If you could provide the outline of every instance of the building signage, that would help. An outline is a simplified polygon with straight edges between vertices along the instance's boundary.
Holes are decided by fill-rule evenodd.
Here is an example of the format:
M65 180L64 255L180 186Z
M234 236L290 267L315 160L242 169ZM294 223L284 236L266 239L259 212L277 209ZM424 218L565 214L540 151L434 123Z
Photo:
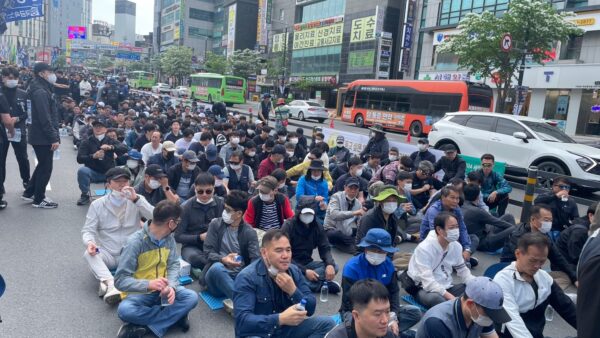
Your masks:
M449 40L452 36L459 34L461 32L457 29L452 29L454 30L438 31L434 32L433 37L433 46L440 45L444 42Z
M273 36L272 51L273 53L282 52L287 49L286 48L286 43L288 43L289 39L289 33L283 33L274 35Z
M87 38L87 28L84 26L68 26L68 39L73 40L73 39L82 40L86 40Z
M122 59L134 61L140 61L141 59L141 58L140 54L136 53L124 52L118 52L115 54L115 58L120 59Z
M228 20L227 49L227 57L233 55L235 48L236 21L237 4L235 2L233 5L229 6L228 11Z
M360 50L358 51L353 51L349 52L348 57L348 74L369 74L373 73L373 69L375 58L375 50Z
M421 73L419 76L419 80L424 80L447 81L467 81L479 83L483 83L483 77L478 74L473 75L466 72L430 72L428 73Z
M352 25L350 39L350 43L374 40L376 36L376 17L374 14L373 16L365 17L352 20Z
M299 31L309 29L317 28L331 25L337 23L343 22L344 16L335 16L337 17L332 17L319 20L312 21L304 23L299 23L294 25L294 31Z
M376 78L381 79L388 79L390 74L390 70L392 50L392 46L393 42L392 39L386 38L382 36L380 38L379 36L377 55L376 74Z
M297 82L303 80L311 82L326 83L328 83L334 85L337 83L337 75L326 75L324 76L291 76L290 79L290 83L292 83Z
M0 11L5 15L4 20L6 22L11 22L25 20L37 17L45 16L43 10L44 4L44 0L19 0L17 1L0 1L3 3L3 7Z
M256 41L258 46L263 45L267 45L268 30L267 23L267 2L271 0L258 0L258 7L257 30L257 37Z
M318 28L304 29L294 32L293 45L294 50L327 46L342 44L343 34L343 21L326 26L322 26Z
M596 31L600 30L600 12L589 12L585 13L579 13L573 17L566 18L566 20L571 22L581 29L586 32L591 31Z

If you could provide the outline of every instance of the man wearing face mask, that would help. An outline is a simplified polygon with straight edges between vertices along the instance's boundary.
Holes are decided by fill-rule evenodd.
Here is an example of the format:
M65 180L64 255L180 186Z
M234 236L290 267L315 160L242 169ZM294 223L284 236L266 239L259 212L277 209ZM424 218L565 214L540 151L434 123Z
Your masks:
M224 209L221 217L215 218L210 222L204 246L204 251L207 256L208 263L203 270L203 275L209 292L213 295L219 297L225 296L224 304L226 311L232 314L233 310L233 304L234 280L241 270L260 257L258 240L256 232L247 224L243 220L243 216L248 204L248 194L238 190L231 190L224 200Z
M296 189L296 198L299 199L305 196L315 196L315 200L318 202L317 217L321 223L324 218L327 205L329 198L328 185L323 176L324 172L327 170L322 161L317 159L318 160L312 160L306 174L301 177L298 181Z
M464 283L473 278L470 271L465 264L462 254L462 246L458 243L459 233L459 224L455 215L445 211L438 214L434 219L435 231L435 236L429 236L417 246L410 260L406 274L403 279L402 286L421 304L428 308L432 307L447 300L453 300L464 292L465 287ZM456 270L459 284L453 284L452 270ZM407 284L405 281L413 281Z
M287 234L280 230L273 230L267 232L264 236L260 250L262 258L255 261L242 270L237 276L234 283L234 296L235 331L237 337L254 337L267 336L287 338L298 337L316 338L325 336L335 325L334 321L329 317L319 316L313 316L316 306L316 300L299 268L292 263L292 251L290 242ZM304 310L298 308L298 304L305 300Z
M288 234L292 249L292 262L300 268L307 280L310 288L312 292L319 292L324 283L327 283L329 292L333 294L338 294L341 290L341 286L333 279L338 271L338 267L335 263L331 251L331 247L324 229L317 221L314 208L316 208L317 202L313 197L300 198L296 209L296 216L285 221L282 230ZM312 259L313 251L317 247L321 261L316 261Z
M515 252L520 238L526 234L534 232L546 235L551 231L553 216L549 206L541 204L532 206L530 219L528 223L523 223L518 225L505 241L500 260L501 262L510 263L516 259ZM557 278L557 281L562 285L573 283L576 285L577 277L576 272L577 266L568 262L567 260L560 252L552 241L548 246L548 259L550 260L552 272L562 272L562 274L566 274L566 278Z
M281 145L275 145L270 155L261 162L258 169L258 178L260 179L269 175L276 169L279 168L283 169L284 167L283 163L284 157L286 153L285 147Z
M162 201L156 205L151 216L152 221L146 222L140 230L131 235L122 252L115 278L115 286L126 294L126 298L121 302L118 308L118 317L126 323L118 331L118 337L142 337L149 332L159 337L163 337L171 326L178 326L183 332L187 332L190 327L188 314L198 303L198 293L179 285L179 274L180 266L176 243L172 235L181 220L181 207L176 203L169 201Z
M369 210L360 220L356 235L356 243L360 243L370 229L375 228L380 228L384 229L389 233L391 238L397 241L400 239L404 240L409 238L403 231L398 228L399 220L395 214L396 209L398 208L399 204L405 202L406 198L399 194L397 189L393 186L385 186L377 195L372 197L373 201L377 202L375 207Z
M371 130L370 134L370 138L365 148L361 151L360 156L363 161L367 161L369 155L373 153L377 153L381 154L381 162L388 160L389 150L389 143L385 135L385 132L381 124L376 124L369 128Z
M387 256L393 254L399 250L394 248L389 233L382 229L375 228L370 230L357 246L363 251L359 254L349 259L344 267L342 277L342 302L339 310L343 321L348 321L352 316L353 305L350 299L350 289L358 282L369 279L376 280L385 286L389 294L389 298L390 310L397 315L398 320L386 323L392 332L397 337L403 332L407 330L414 325L420 320L421 316L420 310L414 306L404 306L400 305L400 289L398 285L397 275L391 258Z
M145 171L145 166L142 160L142 155L136 149L131 149L127 154L127 160L125 165L118 167L125 170L129 174L130 178L130 186L134 187L141 183L144 179Z
M362 162L358 156L351 156L347 162L347 165L349 169L347 173L342 175L335 182L334 192L338 192L343 191L347 180L351 178L355 178L359 182L360 188L359 186L360 192L366 193L368 189L369 182L362 177L364 167ZM357 197L362 200L364 194L361 194Z
M533 204L544 204L550 207L553 217L551 238L554 242L558 237L561 231L571 226L573 220L579 217L578 207L576 202L570 195L571 185L568 177L563 176L552 179L552 192L538 195Z
M152 164L146 167L144 179L139 185L135 186L136 193L145 197L148 202L153 206L157 205L160 201L167 200L174 202L179 202L180 198L176 193L169 185L167 174L158 165Z
M45 63L39 62L34 65L33 70L35 77L28 89L28 98L31 102L31 121L28 132L29 135L28 140L35 152L38 163L34 171L27 187L21 198L32 203L33 207L46 209L57 208L58 204L47 198L45 194L47 184L49 183L52 172L54 151L58 150L60 143L60 139L58 131L59 124L58 119L57 105L53 93L53 85L56 81L56 76L50 66Z
M247 210L244 216L245 221L256 229L263 231L267 231L271 229L280 229L285 220L295 216L288 197L282 194L277 192L278 183L277 179L271 176L267 176L258 181L257 189L259 194L250 199Z
M153 165L151 164L159 165L163 171L167 172L169 168L179 163L180 162L179 157L175 155L177 149L175 144L170 141L166 141L162 143L160 151L146 159L145 162L148 165ZM152 144L150 143L143 147L141 152L144 157L144 148ZM158 132L156 132L152 137L154 138Z
M485 277L475 277L466 284L465 293L459 298L436 305L426 313L417 332L416 338L439 337L464 337L471 338L482 337L497 338L498 335L495 330L494 324L499 326L512 320L503 307L504 294L500 286L489 278Z
M436 163L436 158L434 154L429 151L429 142L427 138L420 138L417 143L418 151L413 152L410 156L410 158L413 162L413 166L416 168L418 167L420 162L425 160L432 163Z
M85 223L82 230L83 243L86 247L84 257L96 278L100 283L98 294L107 304L116 304L121 300L119 291L114 286L114 279L110 271L117 268L122 250L126 243L129 236L138 230L142 217L148 219L152 218L153 207L143 197L136 194L133 188L129 186L130 175L123 168L112 168L106 172L107 187L112 192L92 202L88 210Z
M194 195L193 188L193 183L195 179L201 171L197 164L199 160L193 151L187 151L182 154L181 162L172 166L168 169L167 174L169 181L169 185L175 189L177 195L184 199L188 199Z
M235 131L230 134L229 138L229 142L221 148L219 157L220 156L226 164L229 162L229 159L233 152L238 151L243 151L244 147L239 144L242 131Z
M357 178L350 178L345 181L344 190L336 193L331 196L324 221L324 228L327 234L329 242L341 251L352 254L356 253L355 238L358 223L360 219L367 212L358 199L360 188L360 184Z
M224 208L224 203L222 198L214 195L214 180L213 176L207 173L200 173L194 181L194 190L195 196L187 200L183 205L182 221L175 234L175 238L177 242L182 244L181 255L184 260L191 264L193 268L203 269L207 262L207 257L203 250L209 224L212 220L221 216Z
M77 158L77 163L85 165L78 169L77 176L78 183L81 193L80 199L77 201L77 205L87 205L90 201L90 183L97 183L104 182L106 178L105 175L108 170L115 167L115 153L118 156L127 152L127 146L117 141L106 136L107 129L102 121L98 120L93 122L93 135L87 139L82 141L78 149Z
M224 175L223 180L223 185L229 190L238 190L246 192L249 192L250 188L256 186L256 185L253 173L250 167L244 164L244 157L241 151L234 151L229 158L229 163L223 170Z

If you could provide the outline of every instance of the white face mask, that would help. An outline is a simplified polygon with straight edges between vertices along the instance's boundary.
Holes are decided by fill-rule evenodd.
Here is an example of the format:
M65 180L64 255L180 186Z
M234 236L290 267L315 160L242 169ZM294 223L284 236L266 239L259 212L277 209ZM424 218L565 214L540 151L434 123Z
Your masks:
M16 88L18 84L18 80L6 80L4 84L7 88Z
M52 85L56 83L57 78L56 74L53 73L49 75L48 76L46 80Z
M279 141L284 142L285 142L287 137L285 136L280 136L279 139Z
M237 170L241 169L242 165L241 167L241 164L232 165L234 164L230 165L230 166L233 170Z
M335 145L339 148L341 148L345 145L342 143L338 143Z
M239 138L235 137L236 138L231 138L230 140L232 144L238 144L240 140Z
M419 143L418 148L421 151L425 151L427 149L427 145L425 144L420 144Z
M188 170L191 171L195 170L196 166L196 164L189 164L187 167Z
M398 156L394 155L389 155L389 160L392 162L398 160Z
M148 184L149 187L153 190L154 190L160 187L161 185L162 184L158 181L153 179L151 179Z
M314 215L310 214L301 214L300 217L300 221L305 224L309 224L313 222L314 218Z
M378 266L379 265L383 263L386 259L386 254L367 251L365 255L366 260L372 265Z
M139 166L139 162L136 160L127 160L127 162L126 164L129 169L135 169Z
M117 207L121 207L126 202L126 198L124 193L117 191L113 191L115 190L111 191L109 195L109 199L112 204Z
M478 316L477 318L473 318L472 314L471 317L471 318L474 323L482 327L487 327L493 324L493 323L492 319L484 315L480 314L479 313L477 309L475 311L477 312Z
M253 157L256 155L256 152L248 152L248 156Z
M280 271L276 268L275 267L270 265L268 268L268 272L271 277L274 278L275 278Z
M359 177L362 175L363 171L362 167L361 169L356 170L355 173L356 176Z
M94 136L100 141L101 141L105 138L105 134L102 134Z
M233 222L232 215L225 210L223 210L222 215L222 220L227 224L232 224Z
M285 183L282 183L278 185L278 189L281 189L285 187Z
M215 187L219 187L223 185L223 181L221 180L217 180L219 179L215 180Z
M268 202L271 201L271 196L272 195L268 194L259 193L259 195L260 199L264 202Z
M323 175L311 175L311 178L314 180L320 180L322 176Z
M205 205L210 204L213 200L215 198L212 198L209 200L205 202L201 201L198 197L196 200L199 204Z
M412 183L405 183L404 185L404 189L407 190L412 190Z
M294 156L294 152L293 151L289 152L289 150L287 153L289 157L293 157Z
M315 139L315 143L318 144L322 143L324 141L322 140L317 139L316 141Z
M458 240L459 238L459 229L457 228L455 229L447 230L447 235L445 239L449 242L454 242Z
M550 232L552 227L552 221L545 221L541 222L540 232L544 234L546 234Z
M384 202L383 205L382 209L384 213L389 214L391 214L395 212L395 211L398 207L398 203L396 202Z
M292 138L288 141L291 143L295 145L298 144L298 139L296 138Z

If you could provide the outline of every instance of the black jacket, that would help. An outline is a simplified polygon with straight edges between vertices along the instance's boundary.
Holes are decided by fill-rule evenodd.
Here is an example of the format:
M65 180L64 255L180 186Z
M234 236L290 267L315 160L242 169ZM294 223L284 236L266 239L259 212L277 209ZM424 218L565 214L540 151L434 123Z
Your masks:
M50 145L54 143L60 142L59 131L58 114L52 86L49 82L37 76L32 82L28 90L28 98L31 102L31 108L32 122L29 128L29 144L34 145Z
M547 204L551 209L553 218L552 223L552 231L561 231L567 228L571 225L571 221L579 217L578 207L574 199L570 197L567 202L563 202L553 192L549 193L538 195L534 201L534 204Z
M514 225L494 216L477 206L472 202L466 201L462 207L464 222L467 228L468 234L475 234L481 241L486 235L486 225L489 224L502 229L506 229L514 226Z
M176 190L179 185L183 172L182 163L180 162L168 168L167 174L169 185L172 189ZM190 186L193 186L195 180L201 171L197 165L191 173L192 175L190 183ZM187 199L195 195L193 188L191 188L189 196L180 196L181 199Z
M444 183L448 183L452 178L459 178L463 180L465 179L466 163L461 157L457 155L455 159L451 161L445 157L440 158L434 165L434 173L440 170L444 170L444 176L442 180Z
M120 156L127 152L128 149L126 145L110 138L105 136L101 142L93 135L81 142L78 148L77 158L77 162L97 172L104 174L110 169L115 166L115 162L114 155L115 153ZM93 155L100 149L102 145L108 145L114 148L113 150L107 151L102 159L94 159Z
M435 155L428 150L424 151L426 152L417 151L413 152L410 156L410 157L413 162L413 168L418 168L419 163L424 160L426 160L434 164L436 163L436 159Z
M600 307L597 305L600 304L600 292L598 292L598 280L600 280L600 241L595 233L591 236L586 243L585 247L582 251L577 272L578 276L579 286L577 292L578 297L576 314L578 323L577 330L578 337L583 338L596 338L600 329Z
M320 258L326 266L330 265L334 266L335 262L331 253L331 247L324 229L322 225L317 222L316 217L308 227L301 222L297 214L294 217L285 221L281 230L288 234L292 250L292 262L300 268L304 274L306 270L306 265L313 261L312 256L314 248L318 248Z
M202 248L203 242L200 240L199 235L208 231L208 226L212 219L219 218L222 216L224 205L223 199L215 195L212 202L207 205L203 205L197 202L197 201L195 196L183 203L181 221L175 232L175 238L177 242L182 244L185 246L190 245Z
M374 138L370 138L366 146L360 154L361 161L366 161L369 155L376 152L381 154L381 163L388 159L389 153L389 144L388 140L385 136L379 139Z
M375 228L381 228L386 230L390 235L395 246L397 241L396 236L401 234L402 238L406 238L406 236L398 226L399 220L394 213L390 215L386 224L381 206L371 209L360 219L356 235L356 243L358 244L366 235L369 230Z
M570 264L577 266L581 252L588 238L588 233L590 224L587 216L583 216L575 220L573 225L562 231L556 242L556 247Z
M576 271L576 266L569 263L552 242L550 242L550 246L548 252L548 258L551 264L551 271L561 271L566 273L573 283L577 280ZM500 259L501 262L511 262L516 260L515 251L517 248L518 241L525 233L531 232L531 228L529 224L523 223L516 227L516 228L510 235L505 242L503 250Z

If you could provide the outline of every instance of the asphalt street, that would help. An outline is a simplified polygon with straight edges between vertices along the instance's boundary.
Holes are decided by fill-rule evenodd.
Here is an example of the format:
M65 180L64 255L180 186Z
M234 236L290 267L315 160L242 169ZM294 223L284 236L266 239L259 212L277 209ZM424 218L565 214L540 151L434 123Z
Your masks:
M77 165L75 159L76 153L69 138L62 140L61 159L56 161L48 196L59 203L59 208L52 210L35 209L18 198L23 190L18 174L17 164L11 148L7 164L8 176L6 182L8 208L0 212L0 271L7 283L6 293L0 300L0 313L3 321L0 325L0 337L115 337L121 323L116 314L116 308L106 305L96 294L98 286L82 257L85 248L80 238L87 207L78 207L75 203L80 194L76 180ZM222 310L212 311L201 301L190 314L192 329L187 335L201 338L222 337L234 337L234 320ZM545 335L553 337L575 336L576 332L557 315L553 321L546 324ZM332 315L338 310L341 296L330 296L329 303L318 303L317 314ZM498 258L480 253L476 253L482 264L472 272L480 276L486 267L496 262ZM336 120L336 128L356 132L367 133L364 129L360 130ZM334 259L342 267L349 256L334 250ZM401 251L411 251L415 245L406 243L400 246ZM169 336L184 336L177 328L169 331ZM520 210L511 205L508 210L518 216ZM291 121L311 128L314 123ZM389 134L391 138L404 139L403 135ZM196 281L190 288L195 290L199 289Z

